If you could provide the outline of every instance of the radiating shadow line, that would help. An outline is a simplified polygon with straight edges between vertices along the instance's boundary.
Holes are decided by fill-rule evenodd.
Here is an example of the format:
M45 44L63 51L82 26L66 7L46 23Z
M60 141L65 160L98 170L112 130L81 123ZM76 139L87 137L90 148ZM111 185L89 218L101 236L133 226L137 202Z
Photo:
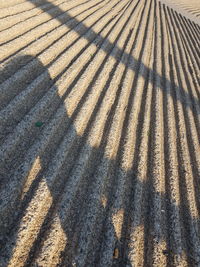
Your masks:
M32 198L33 194L37 189L41 180L43 176L45 180L45 171L47 170L49 162L46 158L51 158L51 153L50 148L47 148L40 157L41 170L37 175L33 181L23 201L21 201L17 198L15 205L17 211L16 213L13 209L10 215L12 219L8 218L10 224L6 226L8 227L8 232L2 232L2 228L0 231L0 237L4 236L3 240L0 238L0 266L3 267L8 265L13 255L13 252L16 245L17 240L18 230L20 227L21 221L30 202ZM26 263L24 263L26 267L30 266L31 262L37 250L38 246L40 246L41 238L45 232L51 224L51 219L55 212L55 208L58 204L66 183L67 183L67 179L63 179L56 184L51 184L47 183L50 192L53 199L53 203L47 213L44 221L38 234L38 237L33 244ZM64 261L68 260L67 266L72 266L73 257L74 249L74 232L70 228L74 229L74 225L68 224L66 225L65 221L63 221L62 217L58 213L60 220L61 224L66 235L68 239L64 256L67 254L67 258L63 258ZM99 149L92 148L93 159L96 159L92 165L90 179L95 170L95 164L97 164L101 157L104 150L102 150L106 143L106 135L109 129L110 125L110 120L107 120L107 130L104 131L104 142ZM85 142L86 137L87 133L91 127L92 121L96 118L92 115L88 125L88 126L83 136L76 136L77 148L76 153L73 153L73 157L78 157L81 147ZM62 135L69 127L69 120L72 120L68 117L66 112L66 116L63 120L62 127ZM5 245L13 236L15 237L13 243L8 247L4 250ZM60 97L58 93L56 96L61 103L60 104L65 110L66 108L64 102ZM19 57L20 62L26 61L28 56L27 55ZM104 91L98 102L100 103L106 92L106 86ZM61 141L58 137L58 141L54 140L54 149L56 149L56 145ZM36 59L38 62L38 68L44 69L45 67ZM110 81L112 78L112 74L107 82L107 86L109 86ZM70 168L69 173L73 169L73 165L76 161L74 159L74 162ZM99 105L98 104L93 113L96 114ZM102 212L104 213L105 208L101 205ZM51 86L51 79L49 75L49 82ZM116 61L115 68L119 64ZM88 190L82 186L82 190ZM20 177L20 179L24 180L24 177ZM76 131L75 127L74 129L75 133ZM74 223L74 220L71 221ZM74 212L72 208L73 214Z
M61 191L57 191L53 188L49 186L49 191L50 189L53 199L53 204L47 215L46 219L42 227L41 231L41 235L47 230L46 226L49 226L49 219L54 212L54 208L57 204L57 202L59 199L58 193L62 192ZM71 233L67 226L65 221L62 221L62 217L60 215L61 221L62 226L64 230L64 231L69 238L69 244L67 244L64 256L70 252L66 251L72 249L72 257L74 250L73 252L74 247L70 248L71 245L74 241L73 237L74 239L73 233ZM123 254L124 254L123 259L116 260L116 266L128 266L125 264L130 264L129 260L126 257L126 253L124 250ZM41 159L42 170L45 170L47 167L47 162L45 158L45 157L50 155L47 153L49 153L48 148L46 152L45 150L45 155L42 156ZM102 149L97 149L93 148L94 158L95 159L97 159L102 156L102 150L104 146L100 148ZM31 253L35 254L34 253L35 248L40 244L41 240L39 238L36 243L33 245L33 249L30 253L29 261L30 259L31 261L32 257ZM36 189L39 181L40 181L41 177L41 172L39 178L33 182L35 183L30 193L30 197L32 196L31 193L32 192ZM189 210L187 206L188 215L187 213L186 218L187 216L189 221L195 221L195 219L189 214ZM100 206L100 209L102 209L102 212L105 216L107 211L109 208L107 205L106 210L104 206ZM114 228L112 224L112 219L109 217L106 219L113 229L113 235L115 231ZM86 141L85 140L84 137L81 137L77 136L78 141L76 141L82 143ZM145 67L145 69L150 75L150 73L154 73L154 75L159 75L155 73L150 69L146 67ZM166 201L166 197L165 195L161 195L160 197L160 201L164 202ZM137 62L136 64L143 64L139 61L135 61L133 57L129 55L126 55L132 58L131 59L134 63ZM45 70L45 68L40 61L38 65L41 69ZM66 114L66 118L64 119L64 123L68 124L69 119ZM130 200L129 198L130 204L133 197L134 191L130 194ZM140 185L141 187L148 188L148 182L147 185L145 183ZM68 266L72 267L72 259L69 254L69 259L68 259L71 265ZM124 228L126 228L129 220L125 220L124 224ZM133 177L134 179L134 183L140 183L140 181L137 181L137 177ZM118 48L118 54L122 54L124 51ZM94 164L92 172L94 171L95 165L96 163L98 166L98 159ZM152 198L154 194L158 194L152 190L151 195ZM124 212L129 216L129 209ZM109 45L114 46L114 44L113 44L108 41L107 41ZM116 164L115 162L112 164L116 165L116 171L117 173L118 169ZM120 59L124 64L127 64L127 62ZM112 202L112 197L114 196L110 196L110 202ZM60 98L58 94L57 97L60 103ZM127 209L127 206L123 206L122 208ZM10 251L10 257L12 256L12 251ZM150 230L148 230L146 234L147 235L149 235L148 234ZM10 249L14 249L15 244L12 245L14 246ZM65 259L63 259L63 264L65 264ZM27 266L29 266L29 262L27 260ZM63 107L65 108L64 101L63 103ZM9 262L9 258L5 261ZM78 148L76 155L79 151L79 149ZM27 202L31 199L26 199ZM163 90L165 88L164 84L163 86ZM164 236L161 238L166 239ZM119 61L119 58L117 58L117 61ZM131 69L135 71L135 68ZM92 175L91 175L89 179L91 179ZM20 214L21 217L24 214ZM151 255L150 251L148 255ZM166 81L164 82L170 82L168 81L164 80ZM174 100L174 96L172 95L172 96ZM148 236L145 237L148 239ZM102 39L103 41L103 37L101 37ZM51 79L49 75L50 81ZM63 126L64 130L65 126ZM105 51L109 52L108 50ZM179 207L175 207L178 208L179 210ZM23 209L22 207L21 212ZM188 257L189 259L189 254Z
M140 188L144 188L144 191L148 193L148 206L144 224L145 234L145 256L145 263L151 265L153 251L151 244L154 221L149 216L155 212L151 199L156 195L158 200L163 203L170 201L169 197L154 191L150 179L146 182L141 182L134 173L134 170L127 171L119 168L121 158L115 160L105 159L103 155L107 138L115 108L120 97L120 86L117 95L104 129L104 139L99 148L95 148L87 147L91 150L92 156L91 167L88 171L87 180L81 179L81 192L77 192L77 197L71 208L70 219L64 218L63 220L63 215L58 212L62 228L68 240L64 250L61 256L60 266L72 267L76 261L78 245L80 241L75 234L79 228L79 234L85 222L81 221L80 214L84 208L87 214L87 208L90 198L88 198L93 191L92 184L95 188L95 172L101 159L106 160L108 165L112 165L114 170L113 176L107 182L110 184L108 188L108 201L105 207L99 202L95 202L99 207L99 212L102 216L97 218L98 225L95 228L94 239L98 240L98 244L95 248L95 257L86 258L88 266L98 266L98 260L102 249L104 234L102 230L106 224L105 231L108 227L115 240L115 244L119 251L119 256L113 259L113 267L122 267L133 266L129 259L129 249L127 243L127 237L131 243L129 227L132 223L132 219L134 215L134 185L138 184ZM45 178L46 171L49 167L51 158L55 155L54 151L69 127L69 120L67 112L62 124L61 135L58 140L54 140L53 148L52 152L48 146L40 156L41 170L33 182L27 196L21 204L20 202L15 203L17 208L17 218L13 209L11 216L14 221L0 244L3 248L12 238L13 242L4 253L0 250L1 261L3 259L5 264L0 266L6 267L12 258L14 249L16 245L20 223L32 198L33 194L37 189L42 178ZM86 141L86 137L88 132L91 127L94 116L92 116L88 124L88 128L83 136L76 136L76 149L73 154L74 161L68 171L62 170L61 178L53 184L49 184L46 178L47 185L52 197L52 205L48 211L38 234L32 246L24 266L30 267L32 262L37 256L42 244L42 238L46 237L51 226L52 219L55 215L56 208L62 196L63 191L70 177L70 173L73 168L81 148ZM112 215L119 211L112 207L115 200L115 189L112 187L115 182L115 178L120 170L126 176L130 177L129 183L127 183L125 192L127 200L119 208L124 210L125 215L122 228L125 235L119 240L116 234L112 219ZM169 209L165 209L170 217L173 209L183 209L188 212L184 216L186 222L198 223L197 219L193 218L190 213L189 207L183 205L186 203L181 203L180 207L169 204ZM169 236L162 235L159 241L163 241L167 243L168 253L167 257L170 265L176 255L175 248L173 251L173 240L169 241ZM189 249L193 250L193 247L190 248L186 247L183 252L187 255L190 266L195 266L195 254L192 260ZM123 127L124 132L121 137L120 146L123 146L128 119L125 119ZM57 93L56 97L65 110L66 108L63 99ZM43 69L44 67L40 61L37 65ZM104 87L104 93L101 98L105 95L107 87ZM70 126L74 128L72 120ZM137 148L134 157L137 157ZM122 156L123 151L118 151ZM190 229L185 231L190 234ZM51 80L49 75L49 81L51 85ZM116 62L115 67L120 63ZM20 61L24 61L22 56ZM169 225L173 222L169 220ZM109 87L110 79L107 84ZM139 128L136 133L139 134ZM94 114L98 111L95 109ZM26 61L27 54L24 59ZM127 111L126 117L129 115ZM38 131L38 135L42 134ZM132 103L130 98L129 103ZM110 209L113 209L111 214Z
M77 21L80 24L82 29L76 28L77 27L74 28L69 26L71 30L73 30L77 33L83 38L85 38L90 42L88 35L86 36L82 36L82 30L83 29L90 32L92 34L90 35L95 35L103 41L107 43L108 44L103 47L99 48L102 49L107 53L109 52L109 47L115 45L112 43L107 39L104 40L104 37L98 34L91 28L89 28L68 13L66 11L66 15L67 19L73 19ZM153 72L153 70L149 69L145 64L140 61L139 61L132 56L130 56L130 65L132 70L136 72L138 70L138 66L140 66L144 69L143 73L150 72L148 71ZM193 110L193 106L192 106L182 99L183 98L177 97L177 100L181 102L184 106ZM182 95L186 98L190 97L190 96L183 88L176 85L176 87L179 87L181 94ZM169 80L165 78L165 83L167 87L172 87L173 89L173 83ZM158 76L156 77L162 81L163 81L164 77L157 73L154 73L154 76ZM58 7L52 4L52 8L56 8L58 12L62 12L62 10ZM117 53L121 53L121 49L115 46ZM124 57L120 59L121 63L126 64ZM160 85L160 89L165 90L165 87L161 84L163 84L161 81ZM40 5L36 3L32 3L37 7L40 8ZM42 0L44 4L50 3L46 0ZM197 102L200 100L196 99L193 95L193 100ZM129 57L129 55L125 53L125 56ZM58 19L62 24L58 17L54 19ZM139 26L137 30L138 32L139 30ZM139 75L144 75L140 73L139 73ZM96 45L94 41L93 44L95 44ZM112 53L111 56L113 56ZM118 60L118 58L115 59Z

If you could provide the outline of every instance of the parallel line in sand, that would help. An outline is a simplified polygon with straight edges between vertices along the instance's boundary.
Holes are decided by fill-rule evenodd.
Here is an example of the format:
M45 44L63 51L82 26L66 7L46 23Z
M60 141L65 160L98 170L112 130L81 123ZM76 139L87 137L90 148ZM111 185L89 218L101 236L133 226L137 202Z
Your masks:
M58 92L57 93L57 88L55 93L57 94L59 91L60 97L66 92L64 91L68 88L65 88L65 82L63 83L58 84L58 88L60 88ZM37 114L41 116L41 108L38 108L38 105L31 111L30 116L29 114L30 119L32 119L31 116L32 116L31 113L35 116L36 112L36 111L40 114ZM45 98L41 100L41 105L39 102L39 105L44 106L49 103L49 100L53 97L50 95L52 95L50 91L48 92L50 92L49 97L52 97L48 100L48 96L45 100ZM22 127L22 125L19 126L19 132L21 127L21 129L24 128L26 130L29 124L30 125L29 127L31 126L33 122L31 122L31 120L27 126L27 124L28 120L26 119L24 127ZM69 75L68 79L70 78L71 81L73 81L73 75L71 78ZM52 88L53 94L55 90L55 89L53 86ZM76 78L76 71L75 73L74 72ZM80 90L79 92L76 92L80 94ZM30 133L29 131L29 135L30 137ZM13 138L12 136L11 141ZM98 59L101 60L101 58ZM18 136L18 135L19 134L15 135ZM13 150L12 146L11 147ZM62 82L62 80L60 81ZM26 132L25 130L25 134ZM113 36L113 33L112 34ZM45 103L46 102L48 103ZM15 141L16 143L16 140Z
M180 180L181 202L185 204L185 209L187 206L190 211L191 216L184 216L186 210L182 210L181 213L184 224L185 222L185 227L187 230L186 223L189 224L189 233L192 240L193 245L190 249L194 255L198 262L198 252L200 239L199 241L198 236L198 230L197 222L195 222L195 218L198 217L198 213L193 193L196 191L191 191L194 185L191 180L191 177L193 181L193 174L191 168L190 158L188 150L188 142L186 137L187 135L186 128L186 124L184 116L183 106L177 101L175 104L176 123L177 133L180 138L177 138L178 144L178 148L179 154L178 152L179 168L179 173L184 177L184 181ZM176 55L172 44L173 40L173 36L170 31L170 27L168 24L169 34L169 41L172 58L171 59L171 65L176 67ZM178 69L172 68L172 76L175 84L179 84L179 74L177 73ZM175 98L181 98L179 87L175 86L176 90L175 91ZM189 248L188 239L187 241L188 246L188 250ZM188 190L184 190L185 187Z
M39 9L37 8L32 9L26 12L21 13L20 17L19 14L13 15L6 17L1 18L1 11L0 14L0 32L1 32L8 29L13 26L25 21L36 16L37 16L42 13L48 11L51 7L51 6L50 2L49 4L45 4L40 6ZM63 0L61 1L65 2ZM56 0L59 1L61 0ZM54 4L55 6L55 1ZM50 8L47 7L49 7L50 5ZM24 13L26 14L23 14Z
M199 26L167 6L158 0L126 1L89 0L75 1L48 1L33 0L27 4L21 0L16 0L16 5L11 1L0 5L5 6L0 12L8 8L13 15L15 6L17 12L12 23L20 18L20 9L24 3L24 16L43 12L38 18L49 18L45 26L24 35L28 37L19 48L15 39L9 43L17 45L3 55L1 84L0 139L0 173L1 177L0 190L1 199L0 204L0 246L1 266L74 266L109 266L194 267L200 263L199 215L200 211L199 182L200 169L199 150L200 127L199 108ZM34 127L36 121L45 122L41 128ZM34 31L39 39L35 41L31 36ZM62 15L52 19L51 12ZM64 2L64 11L59 2ZM42 11L43 6L50 8Z
M60 15L56 17L51 17L49 21L45 22L31 30L19 37L19 36L10 42L4 44L0 46L1 51L2 49L1 56L1 61L3 61L11 56L16 54L18 52L23 52L23 50L34 42L37 42L42 37L55 31L54 34L58 34L56 31L62 29L64 33L61 33L61 38L68 31L73 29L73 23L70 27L70 22L75 21L76 25L80 24L82 20L78 15L82 13L78 10L78 14L75 13L73 19L65 12L63 10ZM72 4L72 7L67 9L67 10L72 12L74 8L75 10L80 6L75 5L73 8ZM102 0L98 2L95 1L95 5L98 6L99 3L108 2L107 0ZM90 10L87 10L88 7L86 2L86 7L85 11L89 11ZM92 15L92 12L90 11L89 14ZM73 2L73 4L76 3L77 2ZM77 16L78 22L76 19ZM104 7L104 5L101 6Z
M35 94L35 91L40 89L39 88L44 85L44 81L46 76L48 80L49 78L49 72L45 71L47 72L44 72L25 89L27 90L22 91L22 93L17 95L10 103L6 108L1 111L2 116L2 121L1 123L3 128L3 124L4 126L4 130L8 119L12 117L12 121L15 117L15 120L19 120L23 115L24 114L22 110L21 111L22 99L26 104L26 109L28 108L28 104L27 101L31 95ZM64 53L60 55L60 60L58 56L59 61L56 63L56 60L54 59L55 62L51 63L50 59L52 58L48 59L48 55L49 53L45 51L45 53L43 56L44 60L48 60L53 66L50 65L49 69L50 68L56 69L56 64L60 67L60 63L61 61L63 66L64 64L64 69L59 73L55 75L56 79L54 77L54 82L63 76L63 72L65 73L70 67L76 59L80 56L83 51L83 49L85 49L89 47L91 43L86 44L85 46L86 47L81 50L81 46L76 43L76 39L73 43L73 38L72 41L72 50L69 45L69 49L66 48L66 53L70 55L71 56L67 58L68 62L68 65L66 62L66 59L63 61L63 54L66 57ZM18 74L21 73L20 74L22 78L20 81L20 85L26 76L25 75L27 71L30 72L31 68L34 63L39 61L35 59L35 61L31 61L26 67L21 70L19 70ZM13 80L14 79L9 79L7 83L6 81L6 86L2 89L4 90L6 94L5 96L7 96L6 90L7 91L10 87L12 89L14 85ZM74 50L73 45L73 44L79 47L79 48ZM20 108L20 114L16 113L18 108ZM16 73L16 78L19 82L19 75L17 75ZM96 40L92 39L91 41L92 43ZM98 36L95 36L97 40L98 40ZM52 80L53 76L53 74L52 73L51 78ZM31 107L29 102L29 110ZM79 40L78 38L79 43L81 42L80 38ZM80 53L78 53L78 49L80 50ZM15 115L14 116L13 111L15 111ZM99 31L102 32L103 28ZM42 58L42 54L40 58L41 60ZM74 76L71 73L70 76ZM10 86L13 84L12 88ZM42 96L40 92L40 97ZM46 91L42 92L44 94L45 92ZM65 66L66 63L67 68ZM71 49L72 51L69 50ZM77 71L78 73L78 68ZM16 81L15 84L16 86ZM46 90L48 89L47 87Z
M68 34L63 36L60 40L47 49L35 59L31 61L14 75L9 79L4 82L1 86L1 95L2 93L1 101L1 105L4 106L13 97L18 93L19 93L13 85L17 85L18 81L18 88L24 84L25 75L27 76L28 73L30 73L34 76L29 75L29 80L33 79L35 75L38 75L36 71L37 71L35 62L38 64L38 59L46 67L48 67L48 71L51 78L55 80L55 76L59 74L66 66L67 62L70 64L70 62L73 58L75 53L81 50L85 46L90 43L93 43L94 39L99 36L97 34L91 35L90 31L90 27L94 27L99 34L101 28L100 28L103 23L103 18L109 14L113 14L113 11L109 9L109 5L103 8L103 10L99 9L96 10L97 13L96 15L94 11L89 17L86 17L86 21L93 24L88 28L83 27L82 30L83 30L82 35L86 38L82 38L75 32L76 28L78 29L82 25L77 25L73 30L68 32ZM115 6L120 5L120 1L116 1ZM93 17L97 18L95 22L91 21L95 18ZM60 66L56 68L56 64ZM77 50L74 49L77 45ZM48 72L43 72L43 75ZM97 14L99 13L100 13L98 18ZM105 14L102 14L104 10Z

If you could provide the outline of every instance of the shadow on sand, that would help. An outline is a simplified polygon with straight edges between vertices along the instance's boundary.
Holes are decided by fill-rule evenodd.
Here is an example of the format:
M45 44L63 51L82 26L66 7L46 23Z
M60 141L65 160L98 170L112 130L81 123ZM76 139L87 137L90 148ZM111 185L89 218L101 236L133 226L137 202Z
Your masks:
M32 121L27 129L22 129L21 141L15 145L14 153L9 155L1 164L2 175L1 184L1 203L7 210L1 218L1 262L0 266L7 266L11 259L16 245L20 224L28 206L41 183L45 181L52 198L52 202L48 209L38 234L30 249L28 257L24 266L31 266L31 262L39 252L44 239L47 235L55 216L59 217L60 223L67 239L64 249L60 255L60 266L110 266L134 266L130 262L131 244L131 231L140 226L144 227L144 244L145 254L144 264L152 265L153 245L156 237L158 243L164 241L168 250L163 252L168 260L168 266L171 266L177 254L186 253L191 266L196 266L193 244L186 240L193 234L189 226L200 223L191 217L186 197L182 202L180 207L173 204L168 195L162 195L156 192L153 187L151 168L151 159L147 162L149 176L143 183L138 179L133 169L128 171L123 170L120 166L123 152L119 149L115 161L104 157L104 151L115 110L115 105L112 107L103 131L102 141L99 147L90 147L87 143L87 136L91 129L99 104L97 104L93 113L82 136L77 134L73 122L83 102L85 96L72 116L68 117L66 108L65 99L73 88L69 89L61 98L47 70L36 58L26 55L14 59L12 63L5 67L7 78L19 69L26 66L28 60L36 60L36 67L32 73L20 80L20 84L16 80L16 86L20 85L20 91L24 90L28 83L40 74L46 74L40 88L35 88L28 102L24 103L22 98L22 105L3 126L1 134L1 143L11 136L16 126L20 125L22 118ZM186 242L183 246L183 251L177 251L176 245L178 241L173 239L173 215L175 211L182 217L181 225L185 229L182 233ZM157 225L166 230L161 230L156 233L155 226L156 211L154 206L155 200L165 212L161 216ZM138 187L141 192L141 218L135 218L137 206L135 197ZM27 181L30 177L30 170L34 162L39 159L40 169L32 181ZM31 112L33 106L37 107L39 102L43 104L38 116L23 117ZM119 148L123 147L127 126L127 119L125 119ZM112 219L121 212L121 228ZM53 91L51 101L46 101L42 99L51 90ZM62 114L62 118L58 120L58 124L51 124L58 114ZM59 159L62 163L58 172L54 165ZM89 152L84 161L81 156L84 151ZM138 152L137 149L134 153L134 161L137 162ZM36 121L44 122L41 127L36 127ZM86 257L86 263L82 265L80 258ZM182 190L184 186L184 179L180 180ZM104 255L105 261L100 264L102 255ZM76 176L76 169L80 169L79 176ZM69 151L65 151L64 144L69 147ZM57 153L57 149L66 153L61 154ZM46 139L46 145L39 141ZM49 128L49 138L45 136ZM180 169L180 177L185 175ZM13 183L17 190L12 190ZM5 192L6 187L11 193ZM98 100L103 100L104 94ZM35 151L30 156L29 151ZM181 192L183 198L186 192Z
M199 255L192 240L198 240L197 232L192 232L199 223L199 219L193 218L190 213L185 186L184 170L179 167L181 206L174 205L168 193L162 195L154 190L150 154L147 169L148 176L143 182L138 178L135 168L127 171L121 168L121 163L123 151L119 149L115 160L108 159L104 155L107 138L115 111L116 103L112 107L103 130L102 141L98 147L91 147L87 142L88 135L95 119L95 115L109 85L110 79L105 87L88 122L83 135L78 135L73 123L85 100L93 84L89 85L79 104L71 117L68 116L65 100L72 90L76 81L70 85L61 98L55 84L48 72L48 68L44 67L40 61L30 55L23 55L12 60L1 72L1 82L5 81L20 69L25 68L28 62L34 61L34 67L31 72L16 80L16 86L9 97L12 98L25 90L28 85L41 74L42 79L38 86L34 87L27 101L21 100L20 108L3 119L0 128L0 144L4 143L8 138L12 137L17 126L20 142L13 144L13 153L8 154L0 163L0 171L1 179L0 184L1 198L0 207L2 207L0 224L1 228L0 238L0 266L7 266L13 255L19 233L20 224L33 197L41 184L45 182L51 195L52 199L38 234L30 250L24 266L29 266L40 250L43 240L47 236L55 217L58 216L67 241L60 255L60 266L107 266L135 266L130 262L131 248L135 246L131 241L132 232L138 227L144 227L144 266L152 266L153 258L153 247L156 243L166 243L166 249L163 253L168 261L167 266L172 266L177 255L186 254L189 266L196 266ZM177 86L172 83L129 55L130 59L130 66L134 66L133 72L141 65L149 76L152 71L154 76L158 76L163 82L160 89L164 91L168 84L173 88ZM174 240L174 214L179 214L180 218L181 232L180 240ZM76 31L82 36L83 32L90 31L94 38L98 35L91 28L87 28L82 22L76 21L82 27L70 29ZM128 126L127 119L130 108L128 106L119 148L123 147ZM51 7L57 10L57 18L61 23L73 19L68 13L60 20L59 15L64 12L58 7L50 3ZM137 213L136 196L141 190L141 214L139 218L135 217ZM30 177L30 170L38 160L40 168L32 181ZM177 99L175 93L171 96L174 101L179 101L188 108L194 108L182 98ZM168 162L166 161L165 178L166 176L165 186L169 189L168 172ZM155 203L159 203L160 210L165 210L160 217L156 214ZM137 148L133 157L135 167L139 156ZM121 213L121 223L115 223L114 216ZM110 47L115 45L106 40L108 44L106 52L110 53ZM190 97L183 89L179 88L185 98ZM177 249L177 244L182 242L182 250ZM85 150L88 154L85 159L81 157ZM137 137L139 141L141 128L137 130ZM37 121L42 122L41 128L36 126ZM81 258L86 257L84 265L81 264ZM119 55L123 52L118 47ZM40 7L36 0L35 6ZM159 224L156 231L155 224ZM44 5L49 2L44 0ZM55 165L60 162L60 166ZM78 175L75 170L79 170ZM159 217L159 221L154 221ZM118 230L118 225L122 226ZM118 95L115 101L119 99Z

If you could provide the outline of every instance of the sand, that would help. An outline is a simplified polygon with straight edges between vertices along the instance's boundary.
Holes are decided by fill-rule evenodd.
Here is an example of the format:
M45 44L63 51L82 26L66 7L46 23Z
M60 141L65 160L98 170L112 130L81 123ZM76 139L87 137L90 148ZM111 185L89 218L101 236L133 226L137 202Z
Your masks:
M9 0L0 3L0 155L0 267L52 267L56 266L79 267L200 267L200 60L200 28L199 17L200 7L198 1L177 0L175 4L168 0L111 0Z

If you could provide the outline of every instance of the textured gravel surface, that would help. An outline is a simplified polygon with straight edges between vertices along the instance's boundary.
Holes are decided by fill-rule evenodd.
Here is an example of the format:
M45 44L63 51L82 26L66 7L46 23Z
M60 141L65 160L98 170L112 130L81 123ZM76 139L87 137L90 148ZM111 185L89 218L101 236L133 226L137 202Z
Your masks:
M200 53L199 1L137 0L0 0L0 7L0 267L110 267L200 267Z

